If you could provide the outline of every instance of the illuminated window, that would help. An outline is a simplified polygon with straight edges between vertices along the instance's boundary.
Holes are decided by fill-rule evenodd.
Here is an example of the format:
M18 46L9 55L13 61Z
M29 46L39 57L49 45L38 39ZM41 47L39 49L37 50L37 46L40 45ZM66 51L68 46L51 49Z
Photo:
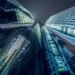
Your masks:
M67 33L72 35L73 31L73 29L69 28L67 28Z
M61 31L62 29L62 27L58 26L56 26L56 30L57 29Z
M56 47L53 47L52 50L55 55L58 55L59 53Z
M16 12L18 20L20 23L26 23L30 24L31 22L31 24L35 21L33 19L26 14L20 10L17 10Z
M52 40L48 40L50 44L53 43L55 42Z
M58 65L58 67L65 67L65 63L64 62L60 56L56 56L55 59Z
M66 32L67 28L65 27L63 27L63 32Z
M52 36L51 38L48 34L47 37L47 39L50 40L52 40Z
M75 28L73 31L73 36L75 36Z
M56 45L54 44L49 45L53 48L54 46L56 49Z

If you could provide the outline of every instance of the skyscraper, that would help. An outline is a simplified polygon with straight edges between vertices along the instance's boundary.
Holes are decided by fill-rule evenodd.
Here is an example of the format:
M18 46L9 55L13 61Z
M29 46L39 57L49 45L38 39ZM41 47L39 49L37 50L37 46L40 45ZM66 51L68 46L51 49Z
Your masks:
M49 31L51 32L55 39L58 43L57 44L62 47L59 48L61 48L62 54L64 54L65 57L68 62L72 68L73 71L75 69L74 65L75 59L74 61L75 56L74 58L75 54L75 49L74 51L75 45L75 6L72 7L61 12L52 16L47 20L45 24Z
M27 11L24 7L23 9L22 5L19 4L18 6L18 2L16 5L14 1L16 0L14 0L13 2L10 0L5 0L7 1L3 0L2 2L1 0L0 7L0 11L1 9L0 14L0 28L11 28L25 26L32 26L34 23L34 19L29 12L30 11ZM17 2L18 1L16 1L16 2ZM14 3L14 4L13 5L13 3Z

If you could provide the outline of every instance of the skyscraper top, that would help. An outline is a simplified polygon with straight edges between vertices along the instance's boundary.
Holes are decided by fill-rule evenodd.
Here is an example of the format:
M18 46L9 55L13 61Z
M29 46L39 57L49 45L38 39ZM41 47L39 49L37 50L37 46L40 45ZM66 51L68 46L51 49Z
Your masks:
M61 12L50 17L46 22L46 24L63 24L66 25L64 24L69 25L74 25L75 23L75 6L72 7Z

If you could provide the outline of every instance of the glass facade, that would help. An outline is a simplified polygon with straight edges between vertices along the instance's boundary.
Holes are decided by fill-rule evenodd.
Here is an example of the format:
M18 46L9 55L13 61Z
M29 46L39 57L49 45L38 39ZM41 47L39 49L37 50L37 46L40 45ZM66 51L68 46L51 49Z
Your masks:
M75 37L75 28L73 27L66 26L62 25L57 25L53 24L55 25L51 24L53 25L49 26L50 27L63 33L72 37Z
M66 60L67 62L68 65L69 63L70 71L71 73L73 73L71 72L75 73L74 71L75 69L75 65L74 67L75 63L74 65L75 60L72 59L75 58L74 55L75 55L74 51L75 51L74 49L75 45L74 40L75 42L75 6L72 7L61 12L52 16L46 21L45 25L48 29L50 33L51 31L52 35L56 41L57 44L60 49L59 49L62 54ZM61 67L61 69L58 70L60 71L64 70L62 68L62 65L64 65L60 57L58 56L59 57L54 57L56 58L56 62L60 64L57 66ZM54 50L53 50L55 54L56 52L57 54L57 50L55 53L55 50L54 48L56 48L54 44L52 44L51 47L53 47ZM66 69L65 66L64 69ZM73 74L69 74L71 75ZM71 63L72 62L74 63Z
M72 7L61 12L57 14L52 16L47 20L46 25L59 31L73 37L75 36L74 31L75 29L74 24L75 26L75 16L74 18L75 14L74 15L75 11L75 6Z
M52 36L49 32L47 28L45 27L43 27L42 32L43 37L42 35L44 42L45 50L45 54L46 58L45 56L47 63L49 69L47 70L49 71L51 75L57 74L55 75L60 75L68 73L71 74L71 70L69 69L70 67L69 68L65 60L62 55L62 54L59 49L59 48L56 43ZM47 35L48 35L48 36L47 37ZM50 72L50 71L51 71L52 72Z
M28 11L25 11L13 4L7 1L6 0L4 8L3 6L0 6L1 7L0 10L0 24L3 24L3 27L8 28L8 27L12 28L12 27L25 26L32 26L34 23L35 22L33 18ZM8 25L5 25L6 24ZM15 25L16 25L17 26L15 26ZM2 26L1 27L2 29Z

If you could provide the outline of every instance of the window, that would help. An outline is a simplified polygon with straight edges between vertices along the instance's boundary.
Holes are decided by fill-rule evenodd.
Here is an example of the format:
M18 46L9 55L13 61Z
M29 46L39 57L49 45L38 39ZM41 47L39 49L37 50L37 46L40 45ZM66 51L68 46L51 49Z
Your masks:
M65 27L63 27L63 32L66 32L67 28Z
M56 47L54 48L53 46L52 50L55 55L59 55L59 53Z
M27 24L32 23L35 21L29 16L27 16L29 15L25 13L18 9L16 11L17 18L19 23L29 23Z
M58 26L56 26L56 29L60 30L61 31L62 31L62 27Z
M73 29L69 28L67 28L67 33L72 35L73 31Z
M58 63L59 68L60 67L64 66L64 63L61 57L60 56L56 56L55 58L57 63Z
M54 46L56 49L56 45L54 44L49 45L53 48Z
M17 21L17 19L15 11L10 11L6 12L4 11L0 11L0 23L4 23L15 22Z
M57 56L55 58L56 62L58 65L58 70L61 71L66 71L67 69L67 68L63 59L61 58L63 57Z
M48 40L49 41L49 45L50 44L55 42L52 40Z
M73 31L73 36L75 36L75 28Z

